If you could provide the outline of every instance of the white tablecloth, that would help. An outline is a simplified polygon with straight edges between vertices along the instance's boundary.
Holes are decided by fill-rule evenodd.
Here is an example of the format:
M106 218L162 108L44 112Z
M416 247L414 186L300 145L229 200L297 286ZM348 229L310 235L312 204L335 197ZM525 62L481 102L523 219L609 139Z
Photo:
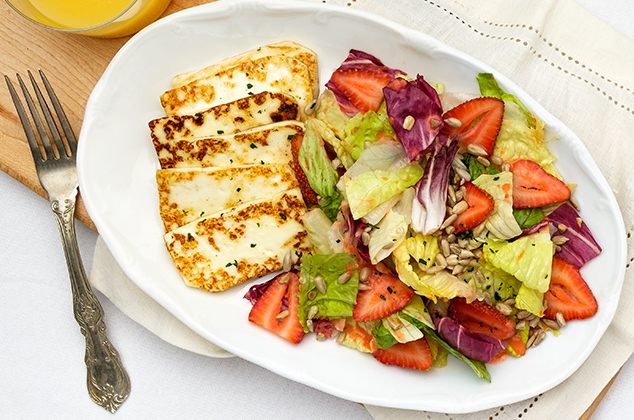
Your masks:
M0 171L0 223L3 227L0 242L0 419L109 419L111 415L93 403L87 395L84 356L84 340L72 316L70 287L57 227L47 202L7 175ZM182 419L373 419L362 405L340 399L283 378L239 358L208 358L170 345L130 319L102 295L98 293L105 311L110 339L121 354L132 381L132 394L115 415L119 419L177 418ZM593 420L634 418L634 360L629 360L593 416ZM579 4L634 40L634 4L629 0L576 0ZM98 235L78 222L77 229L79 246L88 272Z

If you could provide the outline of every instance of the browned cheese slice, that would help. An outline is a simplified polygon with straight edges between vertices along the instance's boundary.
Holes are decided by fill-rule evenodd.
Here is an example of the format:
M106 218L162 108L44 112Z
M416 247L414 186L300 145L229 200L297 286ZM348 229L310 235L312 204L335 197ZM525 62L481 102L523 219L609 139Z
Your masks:
M206 167L226 167L242 165L282 163L287 163L291 161L291 139L297 135L304 135L304 123L286 121L257 127L234 134L187 140L170 141L155 147L161 168Z
M205 110L211 107L265 91L285 93L294 97L299 105L300 115L313 100L313 88L307 66L296 58L280 55L263 57L243 62L238 65L195 80L183 86L168 91L161 95L161 102L167 116L194 114Z
M165 235L166 246L175 264L185 283L190 286L213 292L221 291L246 281L281 269L284 257L289 252L307 252L309 248L306 232L301 222L301 216L306 210L299 187L270 198L250 202L200 219L183 226Z
M166 233L197 219L216 213L221 210L262 198L270 198L280 193L299 186L293 171L288 164L270 164L264 165L239 166L228 168L209 168L163 169L158 170L156 176L158 186L160 213Z
M197 114L189 115L165 117L152 120L148 123L152 140L155 147L170 141L237 133L255 127L282 121L299 120L299 110L297 102L294 97L281 93L263 92L210 108Z
M282 41L282 42L266 45L223 60L202 69L177 75L172 80L172 88L178 88L196 80L213 75L217 74L224 69L234 67L245 61L252 60L268 56L281 55L295 58L307 66L311 83L313 87L313 97L317 98L319 94L319 82L317 60L317 56L315 52L305 46L292 41Z

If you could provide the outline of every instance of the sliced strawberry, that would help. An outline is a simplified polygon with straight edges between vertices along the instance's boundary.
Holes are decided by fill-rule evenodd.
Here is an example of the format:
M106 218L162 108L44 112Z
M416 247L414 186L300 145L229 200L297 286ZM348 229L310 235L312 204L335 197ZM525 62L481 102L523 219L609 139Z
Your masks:
M520 357L526 354L526 345L519 333L517 333L504 340L507 344L507 348L505 351L510 354L516 357Z
M513 207L519 209L540 207L549 204L562 202L570 198L570 189L560 180L554 176L548 173L537 163L531 160L521 159L510 163L512 174L513 172Z
M408 368L420 370L428 370L432 367L433 359L429 345L424 337L417 340L404 343L397 343L386 349L377 349L372 355L380 362L387 365L395 365L404 368Z
M304 335L304 331L298 317L299 294L299 276L293 273L285 273L278 276L270 285L261 297L256 301L251 310L248 317L249 321L258 325L293 343L299 343L302 339ZM285 302L288 302L287 316L279 316L282 311ZM280 280L288 278L287 283Z
M505 316L495 308L483 301L475 300L469 304L464 298L455 298L451 300L448 311L448 316L461 325L471 331L487 335L500 340L505 340L515 334L515 325L513 321Z
M353 311L353 317L357 322L362 322L384 318L406 306L411 300L415 293L397 277L391 274L383 273L373 270L364 283L370 289L366 290L360 290L357 295L357 302L354 306Z
M290 165L294 172L304 199L307 205L318 205L318 196L311 187L305 173L301 167L298 158L299 152L303 139L303 135L295 135L291 140L291 146L292 158Z
M480 97L467 101L446 112L443 116L444 119L453 118L458 119L462 124L458 127L453 127L449 124L445 124L442 131L449 135L457 138L462 150L466 150L469 145L473 145L478 146L484 150L487 156L492 153L501 125L504 112L504 102L499 99L491 97Z
M337 69L332 75L330 80L348 100L359 112L364 113L370 110L377 111L384 99L383 88L391 81L392 77L386 72L379 69L365 68L348 68L344 69Z
M452 224L455 230L454 232L457 233L474 228L486 220L487 216L494 210L494 201L490 194L474 185L472 182L466 182L463 184L466 189L466 193L464 199L469 206L466 211L458 215Z
M549 289L544 295L547 305L544 316L551 319L555 319L557 313L561 313L565 320L580 319L584 319L592 316L598 311L598 304L594 295L576 267L556 255L553 259L550 285Z

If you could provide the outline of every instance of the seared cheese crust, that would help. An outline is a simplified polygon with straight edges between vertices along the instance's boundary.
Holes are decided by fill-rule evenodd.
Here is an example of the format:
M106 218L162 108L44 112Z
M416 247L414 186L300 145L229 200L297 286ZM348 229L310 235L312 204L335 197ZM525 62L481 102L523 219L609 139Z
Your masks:
M280 193L299 186L292 170L288 164L280 164L264 165L259 164L226 168L161 169L157 171L156 176L158 186L160 214L164 223L165 231L168 232L202 217L216 213L224 209L233 207L262 198L270 198Z
M300 105L300 114L313 99L313 88L307 66L295 58L281 55L264 57L243 62L234 67L229 68L193 81L181 87L167 91L161 97L161 102L167 116L178 115L194 114L214 106L265 91L286 93L294 97Z
M306 232L301 222L301 216L306 210L299 187L282 193L272 198L250 202L195 221L181 227L165 235L166 246L174 261L176 267L187 285L213 292L221 291L250 279L258 277L281 269L284 256L289 252L307 252L309 248Z
M258 59L266 56L281 55L295 58L307 66L312 85L314 89L313 93L313 97L318 97L319 93L319 84L317 58L316 53L310 49L300 44L290 41L282 41L282 42L266 45L223 60L202 69L191 72L178 75L172 79L172 88L178 88L187 84L195 80L210 76L218 73L224 69L234 67L245 61Z
M236 133L258 126L282 121L299 120L299 107L295 98L286 94L270 92L262 92L254 95L242 98L206 109L198 113L190 115L163 117L148 122L153 143L155 147L166 142L190 138L194 138Z
M304 133L304 124L299 122L292 122L286 121L257 127L234 134L187 140L170 141L159 145L155 144L155 148L161 168L200 167L227 167L241 165L283 163L289 163L292 157L290 144L293 137Z

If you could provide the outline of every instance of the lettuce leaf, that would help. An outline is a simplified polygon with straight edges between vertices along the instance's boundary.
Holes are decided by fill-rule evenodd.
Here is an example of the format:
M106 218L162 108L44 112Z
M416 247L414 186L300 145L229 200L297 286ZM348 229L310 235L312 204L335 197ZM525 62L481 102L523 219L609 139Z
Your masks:
M494 209L487 219L485 225L488 231L497 239L510 239L521 235L522 230L514 216L513 209L512 195L513 183L513 174L510 172L501 172L495 175L483 174L476 179L472 181L476 186L484 190L490 194L494 200Z
M423 169L416 163L410 163L401 145L393 140L383 139L365 149L356 162L342 177L343 187L352 215L355 220L364 216L376 207L415 184L423 175Z
M345 128L345 136L342 144L348 154L353 160L357 160L365 148L366 142L374 143L385 137L394 138L396 135L392 126L389 122L385 104L383 103L377 112L373 111L368 111L363 114L358 114L351 119Z
M345 318L352 316L353 306L356 300L359 278L355 259L351 253L340 253L336 254L313 255L307 254L302 257L300 269L301 277L299 297L299 318L306 332L308 331L305 321L309 310L313 305L318 308L316 318L325 317L329 319ZM325 294L318 292L314 280L318 276L322 278L326 286ZM354 270L352 277L342 285L337 281L344 272ZM316 291L315 296L311 297L311 291Z
M308 234L308 238L312 246L315 253L320 254L331 254L335 252L331 244L329 233L333 223L320 208L315 208L302 214L302 222Z
M553 244L550 239L549 229L545 227L535 233L523 236L512 242L489 239L483 246L483 257L493 265L512 275L528 287L543 293L549 289L552 261Z

